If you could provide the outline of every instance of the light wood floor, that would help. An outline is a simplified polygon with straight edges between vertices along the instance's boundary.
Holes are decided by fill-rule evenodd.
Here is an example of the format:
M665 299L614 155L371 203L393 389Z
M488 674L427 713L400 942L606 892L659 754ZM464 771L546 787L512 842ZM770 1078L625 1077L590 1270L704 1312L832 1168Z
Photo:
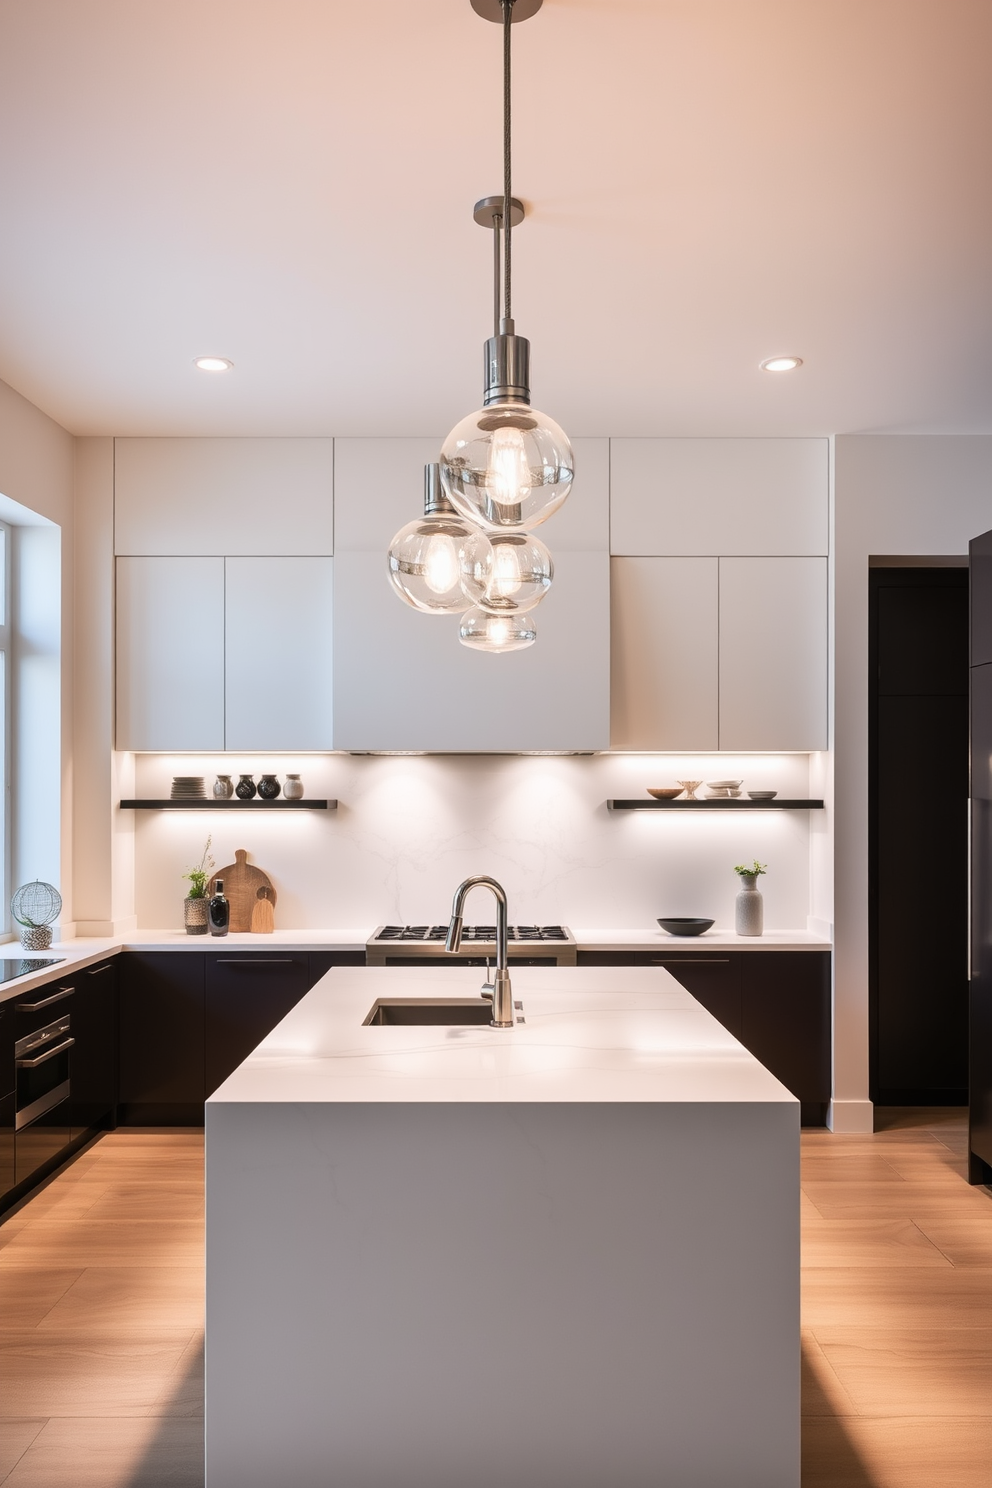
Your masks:
M804 1488L989 1488L992 1483L992 1193L965 1183L965 1131L960 1112L880 1113L885 1129L865 1138L803 1133L803 1382ZM0 1228L0 1484L15 1488L202 1488L202 1133L120 1132L106 1135Z

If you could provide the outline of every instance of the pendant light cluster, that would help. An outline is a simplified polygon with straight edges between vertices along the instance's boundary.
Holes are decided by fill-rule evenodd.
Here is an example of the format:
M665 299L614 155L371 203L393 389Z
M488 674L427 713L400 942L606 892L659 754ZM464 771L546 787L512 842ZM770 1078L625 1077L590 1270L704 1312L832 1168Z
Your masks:
M494 333L484 348L484 407L458 423L442 444L439 463L425 467L425 516L401 528L390 545L387 558L390 581L399 597L424 614L462 613L459 632L462 644L486 652L509 652L533 645L537 635L533 612L552 584L553 563L546 545L529 530L549 519L568 497L575 467L569 441L555 421L530 406L529 341L516 335L511 312L511 234L524 216L523 206L511 194L510 109L511 23L534 15L542 0L472 0L473 9L486 18L503 23L504 193L476 204L474 219L494 232Z

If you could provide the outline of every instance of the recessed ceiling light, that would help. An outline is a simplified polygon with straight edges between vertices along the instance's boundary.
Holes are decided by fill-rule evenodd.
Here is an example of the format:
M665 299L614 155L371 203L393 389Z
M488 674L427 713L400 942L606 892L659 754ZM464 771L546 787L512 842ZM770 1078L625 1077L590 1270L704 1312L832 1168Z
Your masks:
M233 363L226 358L211 356L201 356L194 359L194 364L198 369L208 372L225 372L233 367Z
M777 356L766 359L760 363L760 369L772 372L786 372L794 370L802 365L802 359L794 356Z

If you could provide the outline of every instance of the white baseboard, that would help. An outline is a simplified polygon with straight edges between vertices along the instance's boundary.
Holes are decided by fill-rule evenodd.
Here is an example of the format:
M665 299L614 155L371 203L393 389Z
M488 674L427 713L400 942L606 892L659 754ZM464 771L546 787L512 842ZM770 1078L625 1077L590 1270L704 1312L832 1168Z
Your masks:
M827 1126L833 1132L839 1134L869 1134L873 1132L873 1103L867 1100L847 1101L830 1100L827 1116Z

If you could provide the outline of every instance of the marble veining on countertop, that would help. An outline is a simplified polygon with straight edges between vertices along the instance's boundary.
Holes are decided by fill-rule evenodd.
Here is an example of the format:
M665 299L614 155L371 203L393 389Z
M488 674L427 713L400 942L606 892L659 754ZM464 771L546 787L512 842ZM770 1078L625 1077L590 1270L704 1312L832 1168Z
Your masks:
M227 1103L508 1102L792 1102L793 1096L669 974L660 968L522 967L512 969L514 999L522 1003L524 1021L507 1030L481 1026L362 1026L377 998L480 997L479 968L339 968L320 981L208 1100L209 1107Z

